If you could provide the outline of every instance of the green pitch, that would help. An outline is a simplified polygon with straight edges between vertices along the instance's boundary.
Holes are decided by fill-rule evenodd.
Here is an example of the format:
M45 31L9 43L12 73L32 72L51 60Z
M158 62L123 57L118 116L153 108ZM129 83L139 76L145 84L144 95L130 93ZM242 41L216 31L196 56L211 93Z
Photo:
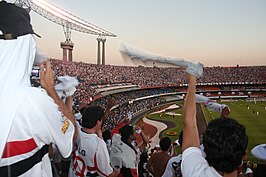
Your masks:
M255 162L260 162L254 157L253 157L250 151L255 145L266 143L266 112L265 108L266 106L266 102L247 102L244 100L236 102L226 102L225 104L229 106L231 110L230 117L235 119L246 127L246 129L249 139L248 150L247 148L248 156L248 160ZM182 116L183 110L179 109L177 110L171 111L181 115L172 116L165 114L152 114L148 115L149 118L157 120L164 120L171 121L176 123L176 127L167 130L163 132L163 136L167 136L167 131L176 131L178 134L175 136L169 136L173 141L178 139L178 135L183 125L182 120ZM215 118L219 117L219 113L211 112L204 106L202 106L206 121L208 122ZM183 105L183 102L178 102L178 105ZM177 149L180 151L180 148Z

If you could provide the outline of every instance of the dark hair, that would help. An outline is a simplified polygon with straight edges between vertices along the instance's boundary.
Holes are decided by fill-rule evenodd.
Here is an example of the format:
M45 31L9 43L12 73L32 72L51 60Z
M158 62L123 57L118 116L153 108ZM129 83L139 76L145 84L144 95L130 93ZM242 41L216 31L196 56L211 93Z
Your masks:
M121 136L121 141L123 142L133 149L137 155L137 151L136 150L131 143L132 142L127 141L130 139L131 135L134 135L134 127L130 125L125 125L119 129L119 132Z
M209 123L206 131L203 137L204 150L206 154L206 159L210 166L214 167L218 171L228 173L230 173L237 169L241 165L242 161L242 157L246 154L246 151L248 143L248 136L247 138L245 127L237 122L236 120L229 118L219 118L214 120Z
M159 143L161 150L165 151L169 150L169 149L171 145L171 139L168 137L163 137L160 141Z
M180 147L182 147L183 137L183 130L181 130L179 134L178 143L179 141Z
M134 135L134 127L129 125L126 125L122 127L119 129L119 132L121 136L121 140L124 141L128 141L131 135Z
M105 142L108 142L106 141L111 139L111 133L109 129L105 130L103 133L102 131L102 136Z
M90 129L94 127L96 125L98 120L101 120L104 114L104 109L102 107L98 106L90 106L86 108L82 113L82 127L86 128L90 128Z

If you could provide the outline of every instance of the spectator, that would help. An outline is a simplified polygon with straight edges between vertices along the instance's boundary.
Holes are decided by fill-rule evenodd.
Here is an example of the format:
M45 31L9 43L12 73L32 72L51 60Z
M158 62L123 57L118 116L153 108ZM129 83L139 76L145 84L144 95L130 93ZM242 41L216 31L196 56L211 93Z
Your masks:
M52 172L48 154L48 144L54 143L64 157L69 157L72 151L73 139L78 135L75 131L75 122L74 117L69 107L62 102L55 91L54 84L54 76L50 62L41 65L40 69L41 75L40 82L44 89L31 87L30 79L30 75L33 64L36 51L36 43L33 32L28 11L13 4L1 0L0 5L0 42L0 46L1 50L0 55L0 78L1 82L0 91L1 122L0 127L1 131L0 144L0 172L1 176L52 176Z
M104 176L113 177L118 176L120 170L116 169L113 170L110 164L110 160L108 151L105 143L101 136L102 136L101 131L102 119L104 115L104 108L97 106L90 106L84 110L82 117L82 127L79 131L79 134L77 142L77 147L75 151L70 171L69 176Z
M201 151L199 148L200 144L197 125L196 122L196 103L195 99L196 83L196 77L192 75L189 75L189 85L185 102L184 107L184 130L183 128L182 161L181 168L183 176L187 177L194 176L211 177L232 176L236 177L238 172L239 167L242 165L242 161L246 154L246 150L248 142L248 138L246 134L245 127L241 125L236 121L232 119L228 118L224 118L216 119L210 122L208 126L205 134L203 140L204 150L206 154L206 159L203 158Z
M138 165L138 169L139 177L148 177L149 172L148 171L146 167L148 160L149 154L148 156L148 151L147 150L143 151L140 155L140 160Z
M136 177L138 176L137 169L138 165L137 160L137 152L133 145L130 143L136 139L135 134L134 127L129 125L125 125L119 129L119 134L114 134L112 138L112 143L110 157L111 155L111 159L119 159L120 162L117 162L122 164L113 164L116 162L112 161L110 162L115 166L122 166L119 177L128 177L133 176L131 177Z
M159 143L161 151L157 152L154 152L151 156L147 163L147 168L151 174L155 177L161 177L163 174L165 170L166 166L168 162L171 157L169 153L169 152L171 145L171 139L168 137L163 137L160 141Z
M182 157L182 153L177 156L172 157L168 162L166 168L162 177L182 177L181 167ZM181 147L182 147L183 135L183 131L181 131L179 135L179 137L178 141Z

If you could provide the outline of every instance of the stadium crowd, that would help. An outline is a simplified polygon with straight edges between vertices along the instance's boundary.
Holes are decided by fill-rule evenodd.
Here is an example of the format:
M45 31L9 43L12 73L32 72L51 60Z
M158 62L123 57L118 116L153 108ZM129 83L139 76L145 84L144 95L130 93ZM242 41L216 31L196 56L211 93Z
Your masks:
M56 77L66 75L77 77L80 83L74 95L74 110L79 110L79 106L85 102L83 100L91 106L100 106L107 109L109 100L115 100L115 105L109 112L108 117L103 121L102 126L105 132L111 131L128 118L128 114L137 115L137 114L151 109L164 102L157 95L179 91L184 93L187 89L167 86L174 86L187 83L187 82L183 69L177 68L141 67L117 66L88 64L80 62L72 62L57 60L51 60ZM199 83L245 82L258 83L258 87L253 85L247 86L209 86L211 91L215 87L219 90L226 90L232 88L241 90L246 89L258 89L263 88L260 84L266 81L264 74L264 66L258 67L210 67L204 68L204 75L199 79ZM101 94L96 91L99 88L104 88L130 84L134 85L135 84L144 89L117 93L105 96L101 96ZM152 167L146 168L146 165L150 156L147 156L147 152L145 150L141 157L146 157L139 162L143 168L139 167L139 171L143 172L139 176L148 175L150 170L154 174ZM173 172L173 174L181 174L180 167ZM208 86L204 87L200 86L197 91L206 90ZM243 72L246 74L244 80L240 80L243 76ZM229 73L230 79L225 77ZM97 98L97 99L88 100L88 98ZM58 168L54 166L55 171L58 171ZM239 72L242 73L241 77L239 77ZM161 170L160 175L165 171ZM61 171L60 174L67 174ZM166 163L163 168L166 169ZM251 175L248 172L246 176ZM180 156L176 159L180 160ZM161 156L159 152L159 159ZM170 159L168 156L167 161Z
M171 93L178 90L175 88L156 88L156 86L164 86L168 84L172 87L176 83L186 83L186 79L176 81L168 80L166 83L164 80L169 77L155 77L158 81L154 82L146 78L152 77L148 74L153 73L158 76L158 71L163 72L163 76L172 75L171 72L177 71L179 77L185 72L179 68L146 68L150 71L146 74L148 75L142 74L139 81L131 77L132 73L136 72L142 72L143 67L137 67L105 66L97 65L62 61L56 60L52 60L54 70L57 76L64 75L68 75L77 77L80 83L74 96L74 103L76 99L76 104L79 104L79 100L85 99L86 101L88 97L94 97L100 94L95 90L98 88L103 88L107 86L116 86L125 83L129 83L136 84L141 87L151 89L145 89L133 91L123 92L105 96L101 96L94 100L89 102L89 106L99 106L107 109L108 105L108 101L112 99L116 102L115 106L111 109L107 118L103 120L102 127L104 127L104 131L111 131L128 118L128 113L135 115L142 111L144 112L162 103L163 102L158 95L166 93ZM144 164L144 168L138 170L143 172L143 174L139 174L140 176L144 174L147 176L151 173L156 176L151 168L153 167L145 168L151 155L144 159L144 163L139 161L139 164ZM250 82L257 82L256 80L259 75L262 79L261 75L264 71L258 71L256 77L250 77ZM207 79L206 73L204 76L206 80L202 78L198 80L204 82L218 82L214 79ZM212 74L216 73L215 69L221 69L220 67L216 68L207 68L207 73ZM231 82L236 82L233 78L237 79L237 71L232 73ZM113 75L109 72L119 73L120 78L116 76L113 80ZM224 68L226 69L222 69L223 72L232 72L232 69ZM166 168L166 163L163 168L160 172L160 176ZM160 154L164 154L159 149L159 158L162 158ZM220 85L221 90L228 88L225 86L221 87ZM84 67L87 69L79 70L79 67ZM240 86L235 86L234 89L241 88ZM247 89L256 88L256 86L252 86ZM246 173L246 176L250 176L252 173ZM249 70L250 73L253 68L251 66ZM217 76L222 78L223 74ZM166 162L170 159L168 155ZM87 70L95 72L92 74L94 72L86 72ZM127 73L124 77L122 73ZM181 174L180 167L178 173ZM234 68L239 70L239 67ZM172 173L177 175L177 172ZM129 75L128 69L131 73ZM181 89L178 91L185 91ZM155 97L148 97L153 96Z
M123 67L119 66L86 64L81 62L69 62L56 60L40 62L40 82L41 88L32 87L30 79L33 63L38 62L35 56L38 52L33 34L38 35L33 31L30 21L29 11L23 8L5 1L0 1L0 16L6 18L0 18L0 71L0 78L2 83L0 89L1 121L0 152L0 175L9 177L18 176L58 176L81 177L85 176L94 177L100 176L117 177L146 177L150 176L159 177L169 172L168 176L200 176L213 177L230 176L234 177L243 176L241 173L246 154L248 139L245 127L233 119L226 117L220 117L211 121L208 125L201 144L196 121L196 82L241 82L245 81L265 83L265 66L226 68L206 68L205 75L201 78L203 70L202 65L192 64L186 68L187 78L183 69L178 68L138 67ZM174 91L172 89L150 90L144 90L128 93L121 93L107 97L100 96L92 86L120 83L132 83L140 87L167 86L189 83L186 98L184 102L183 131L179 137L182 153L174 159L176 142L172 143L170 137L162 137L159 142L159 147L149 157L148 153L150 138L144 132L144 127L130 124L130 117L129 113L134 115L151 109L165 101L155 95ZM73 91L63 90L64 97L59 96L56 89L55 77L66 75L77 77L80 84L74 92L74 106L89 98L98 97L80 110L73 110L72 97ZM251 168L256 168L249 164L244 176L250 176ZM256 157L266 160L265 154L260 154ZM257 148L266 150L266 146L262 145ZM82 115L76 116L75 111L80 111ZM215 105L208 99L206 104ZM228 112L220 114L227 115L231 112L227 107ZM172 169L168 169L170 160ZM253 154L258 154L256 149Z
M87 102L89 98L93 98L100 94L94 89L98 86L103 85L107 85L111 86L120 83L128 83L135 84L142 88L146 88L160 86L160 87L177 86L181 84L186 84L187 80L182 68L170 68L148 67L138 66L140 67L123 66L101 65L91 64L80 62L71 62L53 59L52 62L53 67L56 76L62 76L67 75L77 77L81 81L74 96L74 99L80 101L76 104L82 104L82 102ZM256 83L266 83L266 66L249 66L245 67L204 67L204 75L200 78L198 83L237 83L246 82L255 84ZM252 89L255 86L251 86Z

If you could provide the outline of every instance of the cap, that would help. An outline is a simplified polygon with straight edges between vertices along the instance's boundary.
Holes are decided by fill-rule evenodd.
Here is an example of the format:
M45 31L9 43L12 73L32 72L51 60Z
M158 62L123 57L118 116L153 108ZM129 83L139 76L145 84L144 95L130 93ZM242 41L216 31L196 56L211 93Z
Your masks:
M262 144L255 146L251 151L252 155L259 159L266 161L266 144Z
M16 39L17 37L29 34L34 34L39 37L41 37L35 33L32 28L32 26L30 23L30 17L28 11L11 3L7 3L6 1L0 1L0 30L2 34L0 32L0 39L9 40Z

